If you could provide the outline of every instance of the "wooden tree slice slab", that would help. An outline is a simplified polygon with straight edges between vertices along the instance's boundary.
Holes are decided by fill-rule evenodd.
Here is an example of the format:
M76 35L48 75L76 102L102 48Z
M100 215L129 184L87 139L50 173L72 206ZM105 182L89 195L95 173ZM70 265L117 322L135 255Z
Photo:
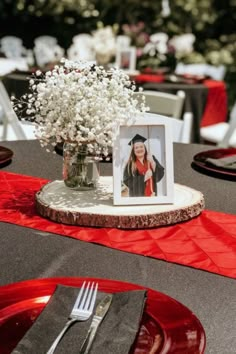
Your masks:
M97 227L133 228L137 229L142 228L150 228L173 224L188 220L199 215L204 208L204 198L202 193L186 186L178 184L174 184L174 191L175 197L174 204L163 205L143 205L113 206L112 177L100 177L98 189L89 191L74 191L65 186L63 181L54 181L47 184L36 194L36 206L37 210L41 216L48 218L59 223L84 226Z

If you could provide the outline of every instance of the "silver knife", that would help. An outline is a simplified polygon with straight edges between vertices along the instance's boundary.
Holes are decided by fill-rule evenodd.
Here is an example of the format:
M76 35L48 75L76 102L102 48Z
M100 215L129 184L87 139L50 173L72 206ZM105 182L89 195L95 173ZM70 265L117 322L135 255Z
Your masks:
M89 329L86 337L82 345L79 353L82 354L88 354L92 344L95 337L95 335L100 324L104 318L111 304L113 295L111 294L107 294L100 302L97 306L95 312L95 314L92 319L92 322Z

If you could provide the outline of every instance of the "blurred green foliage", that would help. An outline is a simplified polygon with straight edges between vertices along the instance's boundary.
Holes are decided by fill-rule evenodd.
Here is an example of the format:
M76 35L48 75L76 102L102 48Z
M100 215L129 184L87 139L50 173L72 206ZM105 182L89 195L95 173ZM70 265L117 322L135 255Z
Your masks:
M203 53L208 45L215 47L213 42L206 41L206 39L213 39L218 40L221 35L230 35L236 32L236 0L169 0L171 12L169 16L163 17L161 0L128 0L124 1L116 0L0 0L0 36L7 34L22 35L26 43L30 43L35 36L39 34L50 34L56 35L60 43L66 47L73 35L83 32L90 32L96 28L98 23L103 23L106 25L112 25L116 24L121 30L122 24L135 24L141 21L145 23L147 33L160 32L166 32L171 36L178 34L189 32L194 33L198 40L196 42L196 50Z
M188 60L192 62L207 62L214 65L225 64L228 69L226 77L230 92L229 98L230 102L236 98L236 84L234 85L236 73L236 0L169 0L171 12L169 16L163 17L161 0L128 0L124 1L116 0L0 0L0 38L6 35L15 35L22 38L26 47L31 48L35 37L44 34L52 35L58 38L59 44L65 48L69 47L73 36L80 33L91 33L99 24L110 25L115 25L121 34L123 24L136 24L140 21L145 23L145 32L149 34L157 32L166 32L170 37L174 35L191 32L196 36L195 51Z

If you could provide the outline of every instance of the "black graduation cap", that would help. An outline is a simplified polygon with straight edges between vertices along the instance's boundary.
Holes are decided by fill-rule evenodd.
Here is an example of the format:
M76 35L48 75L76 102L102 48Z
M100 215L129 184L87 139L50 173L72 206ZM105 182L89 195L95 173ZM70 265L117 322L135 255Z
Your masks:
M128 145L132 145L137 142L142 142L144 143L147 139L144 137L138 134L136 134L133 138L128 144Z

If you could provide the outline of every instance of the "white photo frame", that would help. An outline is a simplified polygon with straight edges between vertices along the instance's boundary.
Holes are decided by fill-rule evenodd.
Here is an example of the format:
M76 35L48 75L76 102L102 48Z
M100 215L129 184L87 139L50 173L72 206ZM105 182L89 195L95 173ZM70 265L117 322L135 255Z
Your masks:
M157 204L172 204L174 201L174 185L173 162L173 143L171 121L166 117L156 114L146 113L137 118L134 124L130 126L126 125L120 125L117 137L114 143L113 154L113 199L114 205L134 205ZM129 160L132 150L136 149L142 145L133 140L134 144L129 144L133 138L139 135L147 140L143 144L151 157L149 157L150 160L142 164L146 166L143 171L139 162L132 165L133 159ZM152 169L152 175L151 179L146 175L147 169ZM161 178L162 172L162 166L165 170Z
M135 71L136 67L136 49L135 47L131 47L121 48L118 47L116 54L116 66L120 69L124 70L125 71Z

